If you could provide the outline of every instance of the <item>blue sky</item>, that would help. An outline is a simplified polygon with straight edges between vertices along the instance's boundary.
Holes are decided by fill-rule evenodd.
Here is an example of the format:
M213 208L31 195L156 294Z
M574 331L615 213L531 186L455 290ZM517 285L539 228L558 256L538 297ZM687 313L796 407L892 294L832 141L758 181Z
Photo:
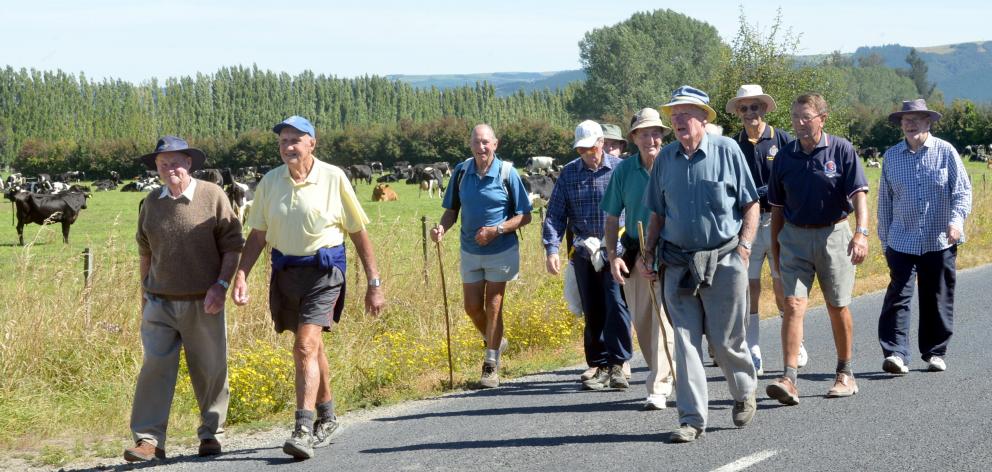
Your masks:
M597 1L587 0L492 0L477 3L445 0L298 1L282 3L253 0L148 1L136 0L17 1L0 0L0 65L84 73L92 79L119 78L139 83L150 78L209 73L224 65L257 65L261 68L294 74L307 69L326 75L469 73L508 71L548 71L580 68L577 45L586 31L620 22L635 12L667 7L713 25L728 42L737 32L740 4L751 21L767 27L780 5L785 24L801 35L801 53L851 52L859 46L897 43L913 46L929 46L992 39L988 24L992 8L987 1L965 0L946 2L918 1L835 0L831 2L732 0L666 2L634 0Z

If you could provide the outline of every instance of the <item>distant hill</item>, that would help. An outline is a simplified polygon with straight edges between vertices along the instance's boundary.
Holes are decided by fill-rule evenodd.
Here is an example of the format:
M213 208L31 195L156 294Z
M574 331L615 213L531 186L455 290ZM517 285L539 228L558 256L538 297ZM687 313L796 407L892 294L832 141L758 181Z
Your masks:
M987 41L930 47L917 47L917 52L928 65L928 77L931 82L935 82L948 101L958 98L966 98L976 102L992 102L992 87L989 80L992 75L992 41ZM859 47L853 54L854 59L875 53L882 57L886 66L897 68L907 68L905 59L911 48L907 46L897 45Z
M550 72L505 72L470 74L392 75L385 76L389 79L406 82L418 88L429 88L433 86L441 89L469 85L485 81L493 85L496 89L497 96L507 96L521 90L525 92L540 91L545 89L556 90L565 87L572 82L585 80L585 73L580 70L567 70Z

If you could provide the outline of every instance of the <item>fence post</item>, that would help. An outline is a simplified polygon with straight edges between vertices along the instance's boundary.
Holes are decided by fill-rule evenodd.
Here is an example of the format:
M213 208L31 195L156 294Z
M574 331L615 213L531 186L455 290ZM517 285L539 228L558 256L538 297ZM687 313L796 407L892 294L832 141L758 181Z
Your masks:
M423 260L423 274L425 287L429 286L428 271L428 238L427 215L421 217L422 229L422 238Z
M91 278L93 270L93 255L90 248L86 247L82 253L83 259L83 268L84 284L84 288L89 288L91 283Z

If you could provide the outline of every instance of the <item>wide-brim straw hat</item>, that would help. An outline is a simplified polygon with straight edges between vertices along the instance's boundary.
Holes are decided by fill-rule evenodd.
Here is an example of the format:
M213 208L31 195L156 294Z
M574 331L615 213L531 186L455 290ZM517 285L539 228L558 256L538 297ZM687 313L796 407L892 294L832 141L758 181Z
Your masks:
M728 101L726 105L726 112L734 114L737 108L737 102L743 99L756 99L766 104L766 113L772 113L776 108L776 104L774 100L771 96L764 93L762 87L756 84L744 84L738 90L736 96Z
M891 123L897 126L901 125L901 119L903 115L914 113L925 113L929 115L932 123L937 121L943 116L939 113L928 109L925 100L921 98L919 99L911 100L902 102L902 109L899 111L891 113L888 118Z
M661 111L671 120L671 108L677 105L692 105L704 110L707 114L706 121L714 121L717 115L715 111L709 106L709 96L703 91L687 85L684 85L675 90L672 94L670 102L661 107Z
M658 110L651 108L642 108L632 117L628 133L628 137L632 140L634 131L638 129L653 127L661 127L663 136L668 134L671 132L671 128L662 121Z

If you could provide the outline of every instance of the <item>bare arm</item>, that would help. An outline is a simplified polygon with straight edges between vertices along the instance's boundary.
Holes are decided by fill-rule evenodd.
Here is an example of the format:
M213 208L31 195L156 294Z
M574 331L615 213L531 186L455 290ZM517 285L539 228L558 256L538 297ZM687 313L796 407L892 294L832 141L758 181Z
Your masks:
M458 211L450 209L446 209L441 218L439 225L431 229L430 232L431 239L435 242L441 241L446 231L452 227L457 220L458 216Z
M224 308L226 289L215 282L208 290L204 300L204 311L209 314L214 314L218 313ZM222 255L221 268L218 276L218 280L231 281L238 266L240 253L236 252L227 252Z
M239 264L233 280L231 296L233 301L240 306L244 305L249 301L247 282L247 277L266 244L265 240L266 232L253 229L250 233L243 248Z
M849 244L848 253L851 257L851 262L856 265L861 263L866 259L868 252L868 238L862 234L856 232ZM868 223L868 212L866 192L861 191L855 194L852 199L855 208L856 226L866 228Z
M624 274L629 273L629 269L623 259L618 257L616 249L617 245L619 229L619 218L615 216L607 214L604 227L605 237L605 245L610 267L611 274L616 282L621 285L625 284Z
M527 224L531 221L531 215L527 213L515 215L501 223L504 229L504 233L508 233L514 231ZM487 245L499 236L496 226L483 226L477 232L475 238L476 242L481 246Z
M742 241L747 241L748 244L753 243L756 233L759 217L760 219L760 208L757 201L753 201L745 206L741 231L738 238ZM737 249L745 265L748 266L751 249L740 244Z
M366 278L370 280L379 278L379 273L377 266L371 241L366 230L364 230L349 234L364 268ZM366 311L377 317L385 303L384 295L381 286L375 287L369 285L366 292L365 299Z

